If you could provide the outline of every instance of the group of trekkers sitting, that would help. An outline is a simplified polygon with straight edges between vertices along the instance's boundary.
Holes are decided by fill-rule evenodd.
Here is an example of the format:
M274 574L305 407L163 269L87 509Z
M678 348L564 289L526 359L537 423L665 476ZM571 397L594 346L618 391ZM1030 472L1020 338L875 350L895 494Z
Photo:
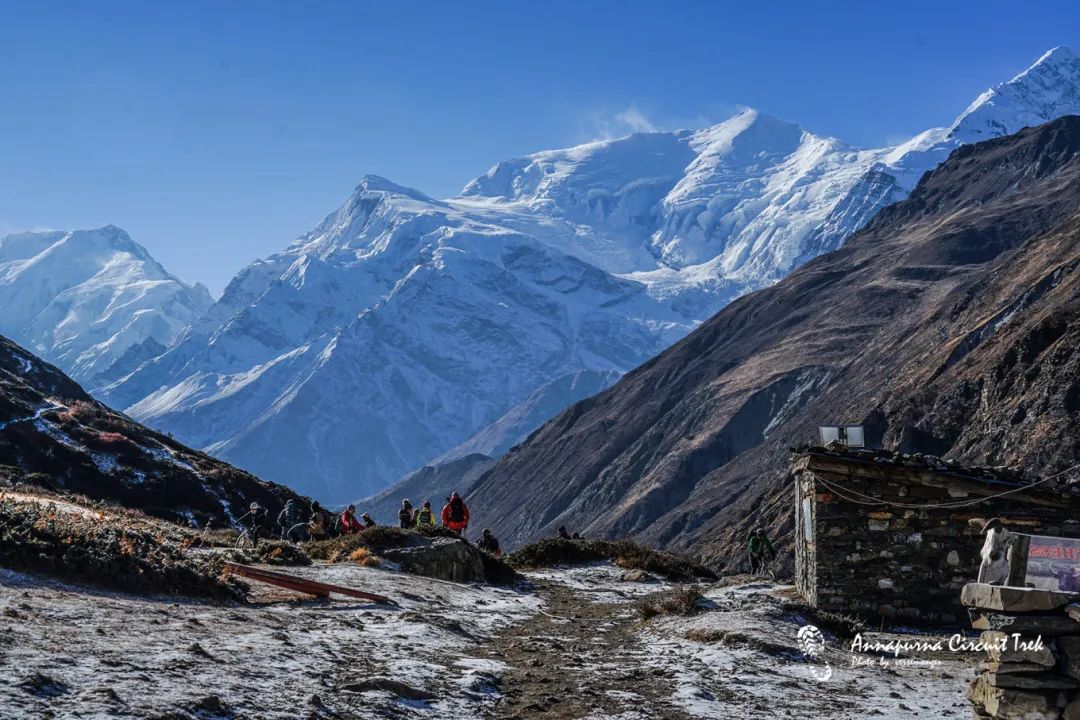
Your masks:
M305 519L302 509L295 499L289 499L276 518L281 540L295 541L319 541L342 535L353 534L377 525L366 511L357 518L355 505L350 504L339 514L332 514L322 507L318 501L312 501L308 515ZM457 492L452 492L438 518L443 526L460 536L465 533L468 527L470 516L468 507ZM404 498L398 516L400 529L435 529L437 519L429 501L425 501L421 507L414 509L409 500ZM263 533L267 518L267 510L252 502L248 513L238 519L249 539L256 545ZM490 529L485 529L476 547L497 557L502 556L499 544Z

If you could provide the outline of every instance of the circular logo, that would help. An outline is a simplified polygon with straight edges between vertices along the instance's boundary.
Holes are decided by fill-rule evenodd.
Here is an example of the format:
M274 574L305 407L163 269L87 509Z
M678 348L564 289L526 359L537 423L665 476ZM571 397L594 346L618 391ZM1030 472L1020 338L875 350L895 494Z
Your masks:
M812 661L822 662L823 667L816 667L812 669L812 673L817 680L823 681L829 680L832 675L832 668L824 656L826 645L826 640L822 632L815 625L806 625L799 628L797 635L798 646L803 655Z

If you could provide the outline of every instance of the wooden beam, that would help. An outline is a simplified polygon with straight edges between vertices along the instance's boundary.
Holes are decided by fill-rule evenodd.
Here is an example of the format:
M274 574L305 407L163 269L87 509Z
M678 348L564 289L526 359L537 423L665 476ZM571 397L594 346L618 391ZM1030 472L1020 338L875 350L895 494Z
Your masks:
M333 593L390 605L396 604L388 597L341 586L324 583L297 576L232 562L226 562L223 571L250 579L274 585L298 592L324 598Z

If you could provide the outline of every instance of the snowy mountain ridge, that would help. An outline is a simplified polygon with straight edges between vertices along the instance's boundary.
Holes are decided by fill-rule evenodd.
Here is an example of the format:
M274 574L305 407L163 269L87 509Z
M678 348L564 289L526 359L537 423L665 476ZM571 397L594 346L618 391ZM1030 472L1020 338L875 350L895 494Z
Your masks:
M0 306L5 310L0 318L0 332L68 371L74 377L91 386L113 378L109 371L118 365L130 371L140 362L164 351L188 324L213 304L211 296L203 285L189 286L167 272L148 252L117 227L108 226L95 230L32 232L13 234L0 240Z
M270 479L334 500L356 499L447 453L507 447L509 430L527 435L539 409L571 404L580 373L606 377L626 372L656 354L741 294L771 284L807 260L834 249L883 207L906 196L920 176L963 142L1008 133L1051 112L1080 113L1080 60L1059 48L1013 79L983 94L950 127L931 130L896 148L858 149L750 109L706 130L645 133L502 161L468 184L459 196L441 201L375 176L366 176L342 206L283 251L242 269L219 300L163 354L108 388L104 398L131 415Z

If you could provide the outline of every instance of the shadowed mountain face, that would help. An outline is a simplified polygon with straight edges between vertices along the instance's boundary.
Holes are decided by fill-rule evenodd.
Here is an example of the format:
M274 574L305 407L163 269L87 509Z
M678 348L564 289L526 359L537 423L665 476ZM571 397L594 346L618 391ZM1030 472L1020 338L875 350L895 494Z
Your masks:
M166 519L222 527L245 513L250 502L257 502L275 513L288 498L302 499L289 489L266 482L146 428L96 402L60 370L44 362L6 338L0 337L0 485L30 482L136 508Z
M630 535L658 545L698 551L720 566L737 559L733 552L750 523L765 522L777 533L787 526L790 502L784 477L790 445L816 440L818 424L862 422L885 447L937 454L971 464L1015 464L1037 474L1062 469L1080 459L1077 418L1080 411L1080 220L1080 117L1067 117L1011 136L957 149L938 169L924 177L908 199L885 209L839 251L818 258L776 285L737 300L683 340L607 390L564 411L501 459L476 485L469 500L479 523L491 526L510 547L553 532L560 524L594 537Z

